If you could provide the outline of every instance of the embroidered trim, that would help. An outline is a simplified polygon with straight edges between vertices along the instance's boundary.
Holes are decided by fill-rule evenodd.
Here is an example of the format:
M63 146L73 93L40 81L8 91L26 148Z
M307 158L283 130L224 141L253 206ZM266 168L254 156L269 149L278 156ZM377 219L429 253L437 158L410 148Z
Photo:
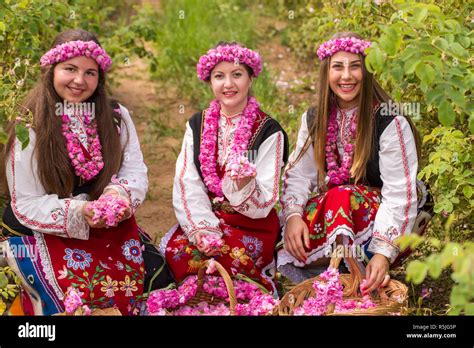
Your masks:
M248 149L251 149L253 146L256 140L256 139L264 125L270 120L270 117L266 115L265 115L263 120L261 121L251 139L250 138ZM255 120L255 122L258 122L258 120Z
M345 225L341 225L328 236L326 243L313 250L306 261L306 265L308 265L320 258L324 256L326 249L331 247L331 246L339 235L343 235L349 237L352 241L354 243L359 245L364 243L366 241L372 236L373 222L371 222L364 230L360 232L355 236L351 228ZM280 267L290 263L298 267L304 267L305 264L296 259L283 248L278 253L277 266L280 271ZM282 234L284 238L284 231ZM283 225L283 231L285 230Z
M175 224L175 225L171 227L169 231L161 238L159 246L159 250L163 256L164 258L165 256L166 248L169 242L169 241L173 235L179 227L179 224Z
M402 157L404 172L407 188L407 203L405 207L404 214L404 221L399 234L403 235L407 227L409 220L408 214L411 206L412 194L412 188L408 162L404 140L399 120L395 118L396 127L402 152Z
M187 147L185 147L184 150L184 158L183 167L180 174L179 179L179 183L181 194L181 198L186 215L187 220L191 223L192 229L196 229L197 227L191 217L191 213L188 206L185 195L185 189L184 178L183 180L186 171L187 165Z
M395 244L394 244L393 240L390 239L385 236L386 235L382 233L376 230L375 230L372 235L372 236L382 240L397 249L400 250L400 248Z
M253 186L251 190L250 190L251 192L246 199L243 200L240 204L236 205L229 205L233 208L236 209L239 207L241 207L250 199L257 189L257 187L256 180L252 180L249 184L250 184Z
M24 221L25 225L29 225L34 227L38 227L42 229L48 229L59 230L63 231L67 236L66 223L66 219L64 219L64 223L59 226L55 224L47 224L34 220L32 220L27 217L19 212L17 208L16 185L15 162L16 140L15 138L15 143L11 151L11 164L13 183L13 190L11 194L11 203L12 209L17 217L23 221ZM66 208L66 214L67 216L67 211L69 204L69 200L65 198Z
M373 237L368 247L368 251L372 253L379 253L389 258L390 259L390 263L393 263L396 259L399 253L400 249L396 246L395 246L384 238L379 236L373 236Z
M42 233L36 232L33 231L34 236L40 257L40 261L45 278L48 282L51 287L54 291L56 296L60 300L64 298L64 294L57 282L53 267L52 268L52 263L49 255L44 237ZM60 304L59 307L62 308L62 304ZM37 270L37 273L40 274L39 270ZM51 296L53 298L55 297Z
M272 194L272 198L268 201L261 204L253 197L253 192L250 196L250 200L257 208L262 209L266 208L275 204L275 203L278 198L280 170L281 171L280 163L280 159L279 155L281 151L281 138L279 134L278 137L276 150L277 156L275 160L275 167L274 174L275 172L273 190Z

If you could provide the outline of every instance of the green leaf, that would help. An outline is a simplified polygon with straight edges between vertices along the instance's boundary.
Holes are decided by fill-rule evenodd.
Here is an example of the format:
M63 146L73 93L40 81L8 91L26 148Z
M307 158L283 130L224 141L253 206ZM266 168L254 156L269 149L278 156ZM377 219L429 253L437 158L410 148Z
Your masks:
M428 13L428 12L427 8L423 8L419 9L415 9L415 12L413 17L414 23L418 25L422 23L422 22L426 17Z
M434 104L438 104L439 99L443 96L445 91L443 87L444 86L438 86L428 92L427 91L426 98L427 102L432 105Z
M449 46L449 45L448 41L443 38L437 38L435 42L437 46L441 47L444 50L448 50Z
M8 284L8 279L5 273L4 272L0 272L0 289L6 288L6 287Z
M0 21L0 31L5 32L6 30L6 26L4 22Z
M431 63L440 71L442 70L444 65L439 56L435 55L430 55L425 57L422 59L426 62L430 62Z
M374 46L367 50L369 51L369 52L366 58L366 64L368 65L368 69L372 72L380 72L382 69L384 62L384 60L382 52L378 46L376 45L372 45Z
M458 285L455 285L452 290L450 297L450 304L453 306L459 306L464 307L467 302L467 295L465 291Z
M446 91L446 94L451 100L453 102L457 105L463 108L466 106L466 105L463 92L453 88L451 88Z
M384 34L380 38L379 43L381 48L389 55L394 55L399 49L402 42L402 36L400 32L400 29L393 26L385 27Z
M449 265L452 264L459 255L459 251L462 247L457 243L453 242L449 242L444 248L440 255L441 257L442 267L444 268Z
M441 260L440 256L432 254L426 259L426 263L428 267L428 271L431 277L435 279L437 279L440 275L442 271L442 267Z
M465 314L468 315L473 316L474 314L474 303L469 303L465 305Z
M404 250L408 248L414 249L424 241L423 237L416 234L410 234L403 236L396 239L396 244L400 245L400 250Z
M438 109L438 118L441 124L448 127L452 125L454 123L456 116L452 107L450 103L445 100L444 100L439 104Z
M416 71L416 75L420 78L421 82L427 84L425 85L430 85L433 81L435 76L435 72L433 68L429 65L425 63L420 63L422 64L418 64L415 71Z
M464 186L463 191L463 193L469 200L472 196L473 192L473 188L470 186Z
M20 123L15 126L15 129L16 135L19 141L21 142L22 146L22 150L23 150L28 146L29 142L29 132L27 128L24 125Z
M398 65L395 65L391 70L390 72L393 77L394 78L396 82L400 82L402 80L404 72L402 66Z
M418 56L416 57L411 58L405 62L404 66L405 74L409 75L413 73L417 67L421 62L420 58Z
M410 262L408 266L406 271L407 275L407 281L411 281L415 284L420 284L425 278L427 274L428 268L428 266L424 263L418 260L417 260Z
M474 134L474 114L471 114L469 118L469 127L471 134Z
M441 244L440 240L436 239L438 238L429 238L429 240L428 240L430 244L436 248L440 248Z
M469 55L469 54L466 49L464 49L458 42L454 42L450 44L449 48L452 53L457 56L464 57L468 57Z

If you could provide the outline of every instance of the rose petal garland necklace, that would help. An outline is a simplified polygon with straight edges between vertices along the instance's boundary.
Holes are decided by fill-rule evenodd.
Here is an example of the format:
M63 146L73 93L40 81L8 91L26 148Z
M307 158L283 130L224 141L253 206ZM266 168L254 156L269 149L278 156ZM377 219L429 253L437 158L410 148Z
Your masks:
M209 190L219 197L223 197L222 186L222 182L217 173L217 162L216 151L218 131L218 123L220 116L220 105L217 99L211 102L205 116L199 159L201 166L201 170L205 184ZM260 106L254 97L250 97L244 110L236 130L228 161L232 162L235 157L240 157L247 150L252 133L252 129Z
M96 123L92 124L91 116L85 115L84 118L83 126L86 132L88 149L87 150L90 156L85 155L78 135L72 131L69 126L70 118L68 115L62 115L62 132L66 140L66 146L71 163L74 168L75 174L85 181L88 181L97 176L100 171L104 166L103 158L101 152L101 146L97 131L97 127Z
M340 185L348 182L351 177L350 172L353 160L354 144L350 142L355 139L355 137L357 126L357 117L354 117L350 126L350 139L347 143L343 145L344 153L343 153L340 167L338 166L336 161L337 145L337 135L339 126L337 120L337 107L332 107L330 114L325 148L326 152L327 174L329 178L329 183L336 185ZM341 111L345 119L345 114ZM343 142L342 137L341 140Z

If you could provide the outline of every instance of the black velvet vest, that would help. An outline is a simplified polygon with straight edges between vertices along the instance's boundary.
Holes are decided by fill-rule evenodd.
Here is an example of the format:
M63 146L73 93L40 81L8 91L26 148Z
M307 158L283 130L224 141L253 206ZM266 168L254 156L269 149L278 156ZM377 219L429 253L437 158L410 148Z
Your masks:
M251 143L248 150L251 151L257 151L261 144L274 133L281 131L284 136L284 153L283 158L285 163L288 161L289 149L288 138L286 133L277 121L260 111L256 122L257 126L251 139ZM194 153L193 154L194 162L199 174L202 178L201 168L199 159L200 147L195 144L201 144L201 136L203 128L203 121L205 113L201 111L194 114L189 120L189 124L193 132Z
M381 177L379 165L380 137L383 132L390 123L394 120L395 116L382 116L380 113L380 108L378 108L375 113L374 142L372 148L372 152L366 167L366 176L364 181L362 182L370 186L381 188L383 184ZM313 122L315 122L316 115L315 108L310 108L307 112L306 118L308 129L311 129Z

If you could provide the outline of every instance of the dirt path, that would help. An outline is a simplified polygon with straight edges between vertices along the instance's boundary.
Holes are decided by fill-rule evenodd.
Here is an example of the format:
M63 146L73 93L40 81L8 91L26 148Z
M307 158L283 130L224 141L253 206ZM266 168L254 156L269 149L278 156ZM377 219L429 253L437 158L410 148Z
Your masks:
M193 111L182 101L176 100L173 96L173 92L168 85L165 89L160 83L150 79L147 64L136 58L129 66L116 73L118 85L112 88L114 96L125 106L130 110L140 140L145 162L148 168L149 190L146 200L137 213L137 221L146 231L156 239L162 236L175 222L175 217L172 205L172 190L176 158L180 150L184 126L188 115L192 115ZM180 105L184 105L189 112L182 114L178 112Z

